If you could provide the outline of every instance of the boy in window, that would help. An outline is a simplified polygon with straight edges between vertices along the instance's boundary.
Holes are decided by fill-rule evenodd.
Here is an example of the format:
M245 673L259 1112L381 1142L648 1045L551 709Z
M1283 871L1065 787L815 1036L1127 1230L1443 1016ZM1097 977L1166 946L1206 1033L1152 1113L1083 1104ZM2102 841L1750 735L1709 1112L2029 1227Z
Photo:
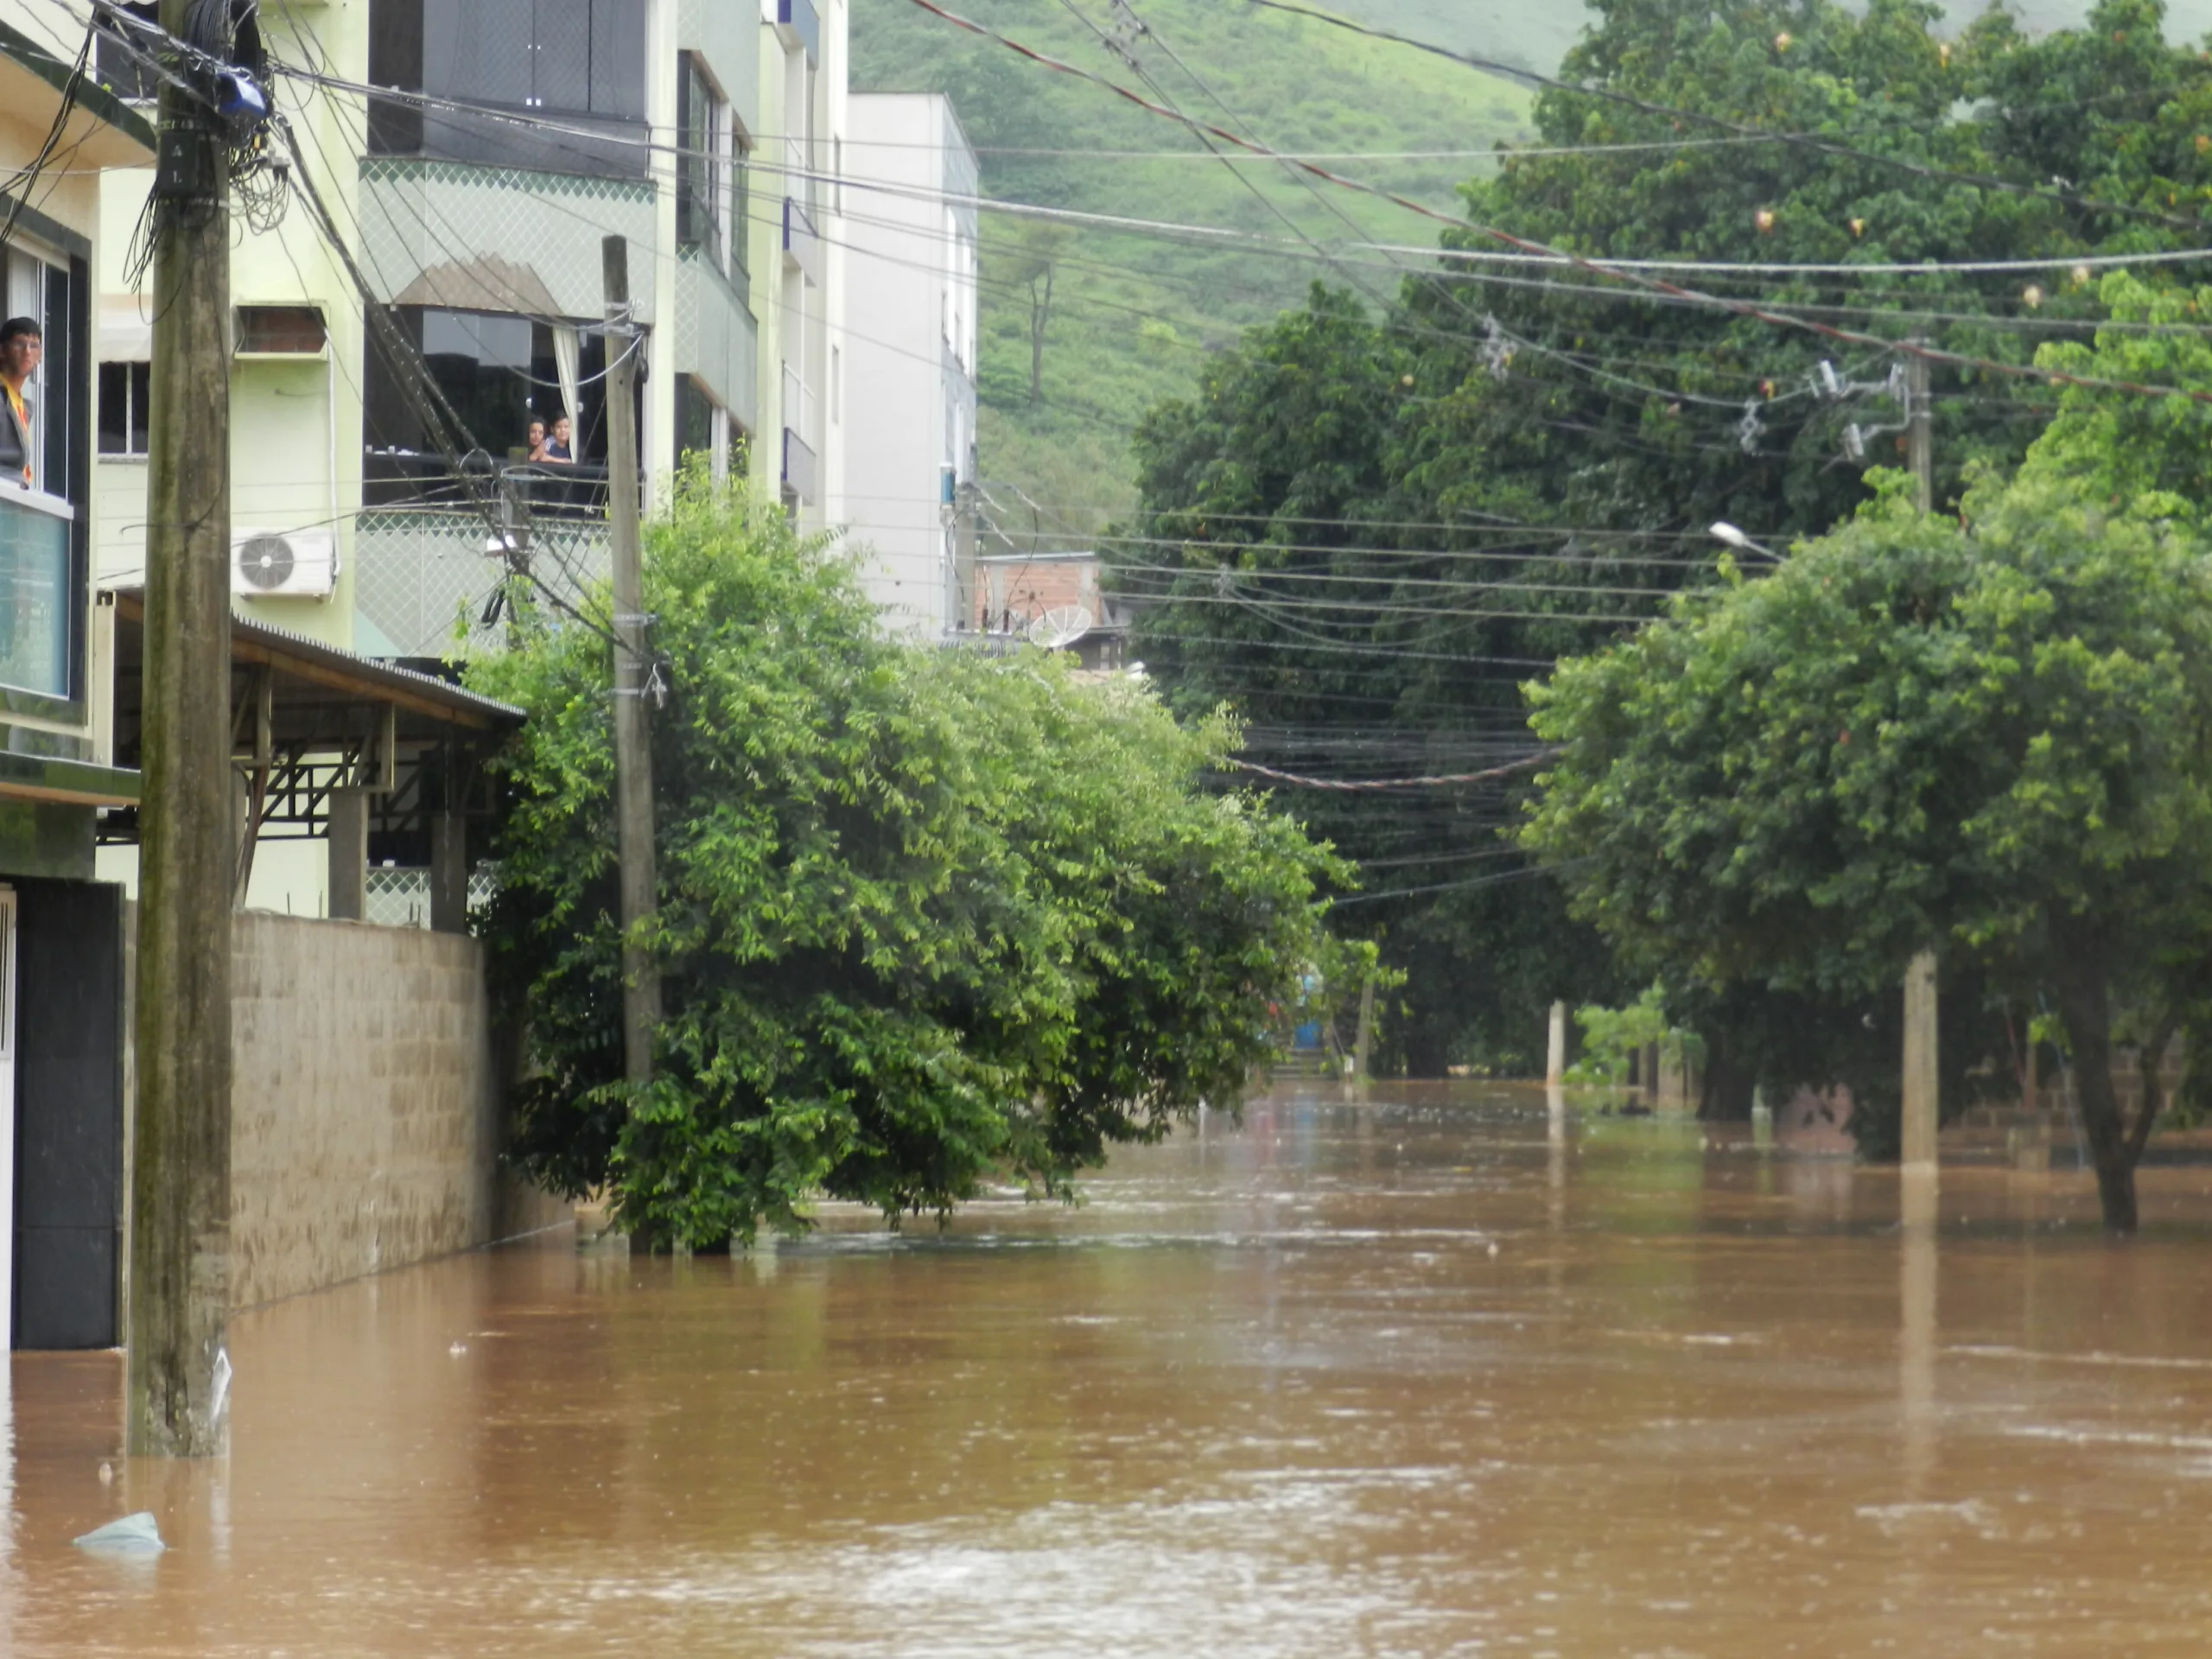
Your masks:
M4 399L0 399L0 473L19 479L24 488L35 486L32 441L32 421L25 397L25 388L35 376L42 356L42 331L35 320L18 315L0 324L0 391L4 391Z

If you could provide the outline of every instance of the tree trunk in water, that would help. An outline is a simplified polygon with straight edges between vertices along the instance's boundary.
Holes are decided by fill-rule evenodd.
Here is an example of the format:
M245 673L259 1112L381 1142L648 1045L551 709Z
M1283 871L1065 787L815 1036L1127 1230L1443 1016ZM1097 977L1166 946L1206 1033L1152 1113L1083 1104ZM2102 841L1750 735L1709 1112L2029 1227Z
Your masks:
M2105 976L2092 966L2063 976L2056 987L2071 1050L2083 1128L2095 1168L2103 1220L2107 1230L2117 1234L2133 1234L2138 1225L2133 1148L2124 1126L2112 1077L2109 1005Z
M1711 1122L1749 1122L1752 1112L1756 1079L1748 1066L1742 1063L1725 1031L1713 1030L1703 1033L1707 1058L1697 1115L1700 1120Z

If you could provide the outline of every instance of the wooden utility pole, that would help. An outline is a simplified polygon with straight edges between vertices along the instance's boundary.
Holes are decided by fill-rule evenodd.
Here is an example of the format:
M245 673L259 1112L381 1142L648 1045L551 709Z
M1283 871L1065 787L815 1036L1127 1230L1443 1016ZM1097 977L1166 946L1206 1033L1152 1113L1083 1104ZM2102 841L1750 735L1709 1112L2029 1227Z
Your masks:
M229 251L225 145L209 105L171 81L160 92L160 144L155 184L154 337L149 404L134 1132L128 1327L127 1444L133 1455L201 1457L228 1450L226 1320L230 1300L232 898L235 875L230 715ZM160 22L173 36L188 35L188 0L160 0Z
M1936 959L1933 950L1923 949L1913 955L1904 976L1901 1160L1909 1169L1936 1165L1940 1084ZM1924 516L1933 511L1932 437L1928 359L1916 353L1907 357L1908 445L1918 509Z
M658 908L647 682L647 623L643 610L635 387L639 334L630 309L626 239L618 234L603 238L603 278L607 330L608 507L613 608L613 728L617 763L618 847L623 945L625 1077L633 1084L651 1082L654 1039L661 1013L658 973L639 932Z

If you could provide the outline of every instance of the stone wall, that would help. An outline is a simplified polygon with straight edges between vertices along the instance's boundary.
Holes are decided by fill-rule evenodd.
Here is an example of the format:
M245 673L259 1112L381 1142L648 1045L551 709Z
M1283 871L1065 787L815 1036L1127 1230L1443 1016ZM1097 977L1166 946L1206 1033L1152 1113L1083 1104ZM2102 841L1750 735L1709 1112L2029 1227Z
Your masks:
M481 945L466 936L245 912L233 918L232 1297L243 1307L428 1259L568 1219L570 1210L502 1176L498 1170L499 1090Z

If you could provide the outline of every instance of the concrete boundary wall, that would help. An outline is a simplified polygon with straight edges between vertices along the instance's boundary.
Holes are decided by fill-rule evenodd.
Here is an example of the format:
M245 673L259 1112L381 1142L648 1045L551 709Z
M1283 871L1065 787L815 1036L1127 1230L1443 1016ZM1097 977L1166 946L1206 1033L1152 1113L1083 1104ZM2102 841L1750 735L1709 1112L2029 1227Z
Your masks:
M242 1307L426 1260L571 1218L570 1207L520 1185L499 1172L499 1086L481 944L467 936L246 912L233 918L232 1300Z

